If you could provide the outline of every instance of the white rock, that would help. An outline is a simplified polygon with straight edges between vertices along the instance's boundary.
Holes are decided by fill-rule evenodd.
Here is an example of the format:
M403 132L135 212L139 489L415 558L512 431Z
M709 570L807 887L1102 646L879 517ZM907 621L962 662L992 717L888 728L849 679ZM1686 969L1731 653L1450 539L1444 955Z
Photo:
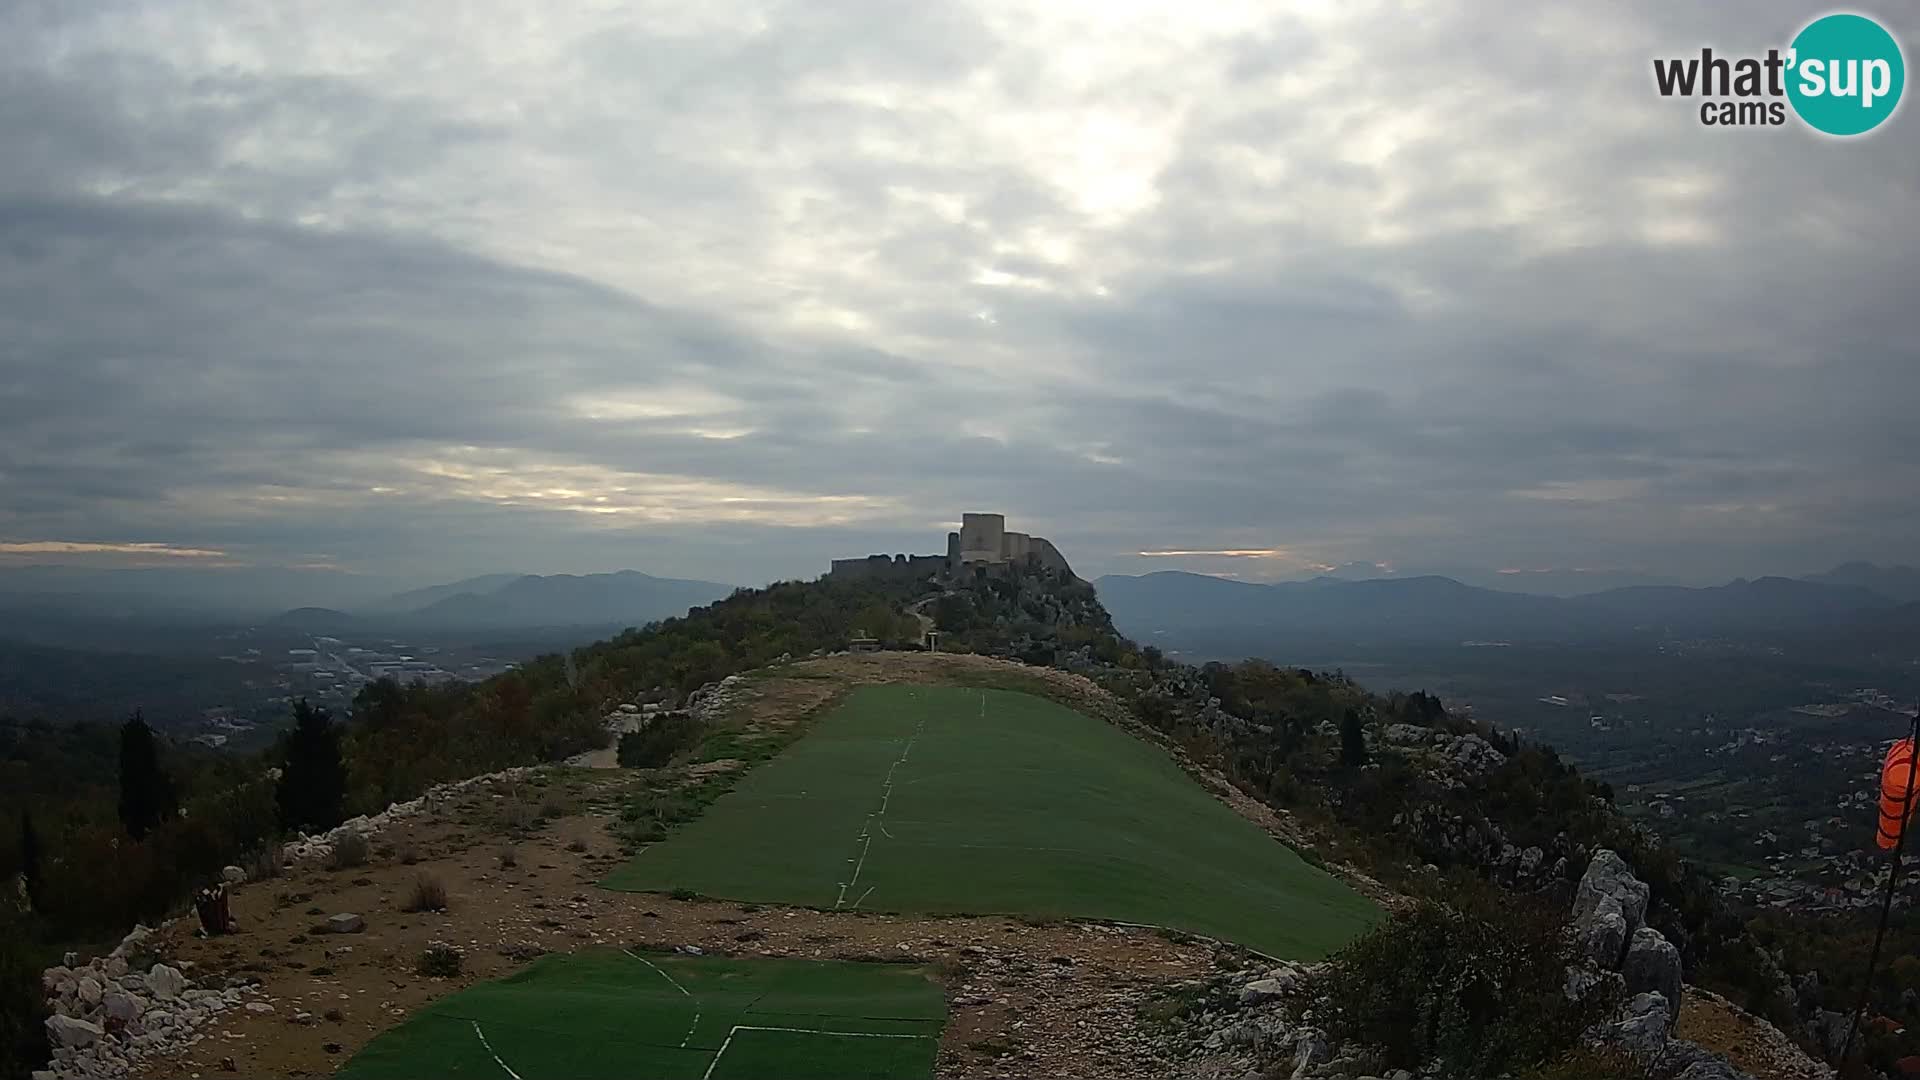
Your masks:
M222 878L228 885L236 885L244 883L247 879L246 871L238 865L228 865L222 869Z
M275 1010L273 1005L265 1002L250 1002L245 1005L246 1012L257 1014L272 1014Z
M97 1005L102 1001L103 988L97 979L89 975L79 979L76 990L78 998L85 1004L89 1006Z
M355 933L364 929L365 921L360 915L353 913L339 913L329 917L327 925L330 932L338 934Z
M103 1006L105 1014L108 1018L122 1023L127 1023L137 1018L144 1012L145 1006L140 998L124 992L115 992L105 996Z
M164 964L155 964L148 973L145 980L146 987L153 995L163 1000L174 1000L186 986L186 978L180 971Z
M49 1017L45 1023L50 1040L59 1047L83 1047L91 1045L105 1033L99 1025L68 1016L56 1014Z

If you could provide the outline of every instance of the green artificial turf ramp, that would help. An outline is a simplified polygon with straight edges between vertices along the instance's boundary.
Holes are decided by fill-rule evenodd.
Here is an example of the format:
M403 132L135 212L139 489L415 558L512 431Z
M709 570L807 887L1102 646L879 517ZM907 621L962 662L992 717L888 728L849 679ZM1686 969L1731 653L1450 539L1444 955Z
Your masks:
M931 1077L946 1013L942 991L922 967L783 959L726 959L592 949L569 955L550 955L511 977L473 987L435 1002L401 1026L377 1037L337 1075L345 1080L409 1080L429 1076L537 1080L695 1080L774 1075L916 1080Z
M1232 941L1284 958L1319 959L1368 928L1379 914L1374 905L1231 811L1181 772L1163 752L1105 724L1038 697L1010 691L899 685L860 688L783 754L753 771L702 815L612 873L605 886L642 892L682 889L733 900L865 911L1083 917L1166 926Z

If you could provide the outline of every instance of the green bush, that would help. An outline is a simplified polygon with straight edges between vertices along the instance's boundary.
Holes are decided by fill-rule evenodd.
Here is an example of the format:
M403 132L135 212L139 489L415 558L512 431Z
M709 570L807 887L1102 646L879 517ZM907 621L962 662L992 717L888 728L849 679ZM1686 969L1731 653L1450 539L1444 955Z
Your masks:
M1592 994L1580 1003L1568 1002L1563 991L1566 966L1578 957L1563 916L1533 901L1467 885L1444 900L1421 900L1336 954L1310 991L1327 997L1326 1024L1334 1035L1380 1048L1391 1066L1413 1068L1437 1060L1448 1078L1493 1076L1550 1063L1577 1047L1580 1034L1616 1003Z
M675 714L659 717L641 731L625 733L620 740L617 754L619 766L633 768L658 768L669 764L680 751L693 743L700 730L700 723L690 715Z

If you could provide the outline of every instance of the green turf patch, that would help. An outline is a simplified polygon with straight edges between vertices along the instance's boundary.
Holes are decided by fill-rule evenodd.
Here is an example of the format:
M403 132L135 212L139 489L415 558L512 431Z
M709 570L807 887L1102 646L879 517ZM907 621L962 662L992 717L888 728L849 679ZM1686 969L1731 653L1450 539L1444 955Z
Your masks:
M1202 791L1160 751L1112 727L1040 698L1010 691L952 687L862 687L781 755L750 773L697 818L608 876L608 888L641 891L687 889L706 896L844 910L1095 918L1166 926L1228 940L1286 958L1318 959L1366 929L1378 916L1376 907Z
M731 959L593 949L570 955L550 955L507 979L482 984L435 1002L400 1027L378 1036L337 1075L345 1080L398 1080L434 1076L535 1080L694 1080L776 1075L915 1080L931 1076L946 1010L941 990L924 967L783 959Z

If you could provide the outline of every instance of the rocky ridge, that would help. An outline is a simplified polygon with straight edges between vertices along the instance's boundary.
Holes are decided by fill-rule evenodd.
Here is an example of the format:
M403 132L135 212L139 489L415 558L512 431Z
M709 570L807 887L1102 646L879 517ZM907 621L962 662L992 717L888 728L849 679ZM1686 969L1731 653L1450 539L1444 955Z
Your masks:
M1649 1080L1754 1080L1720 1053L1673 1034L1680 1002L1690 991L1683 985L1679 951L1656 930L1644 924L1649 890L1615 853L1597 851L1572 900L1570 929L1581 945L1582 963L1568 969L1565 991L1573 1001L1594 993L1612 994L1622 1002L1611 1019L1588 1030L1587 1043L1625 1051L1644 1067ZM1323 1023L1330 1002L1313 994L1314 978L1325 965L1284 964L1243 968L1188 987L1191 1001L1164 1037L1183 1080L1246 1080L1282 1076L1297 1080L1435 1080L1442 1075L1437 1064L1415 1071L1382 1069L1377 1048L1341 1044L1329 1037ZM1832 1071L1798 1053L1784 1037L1768 1042L1770 1074L1811 1078L1831 1077Z

